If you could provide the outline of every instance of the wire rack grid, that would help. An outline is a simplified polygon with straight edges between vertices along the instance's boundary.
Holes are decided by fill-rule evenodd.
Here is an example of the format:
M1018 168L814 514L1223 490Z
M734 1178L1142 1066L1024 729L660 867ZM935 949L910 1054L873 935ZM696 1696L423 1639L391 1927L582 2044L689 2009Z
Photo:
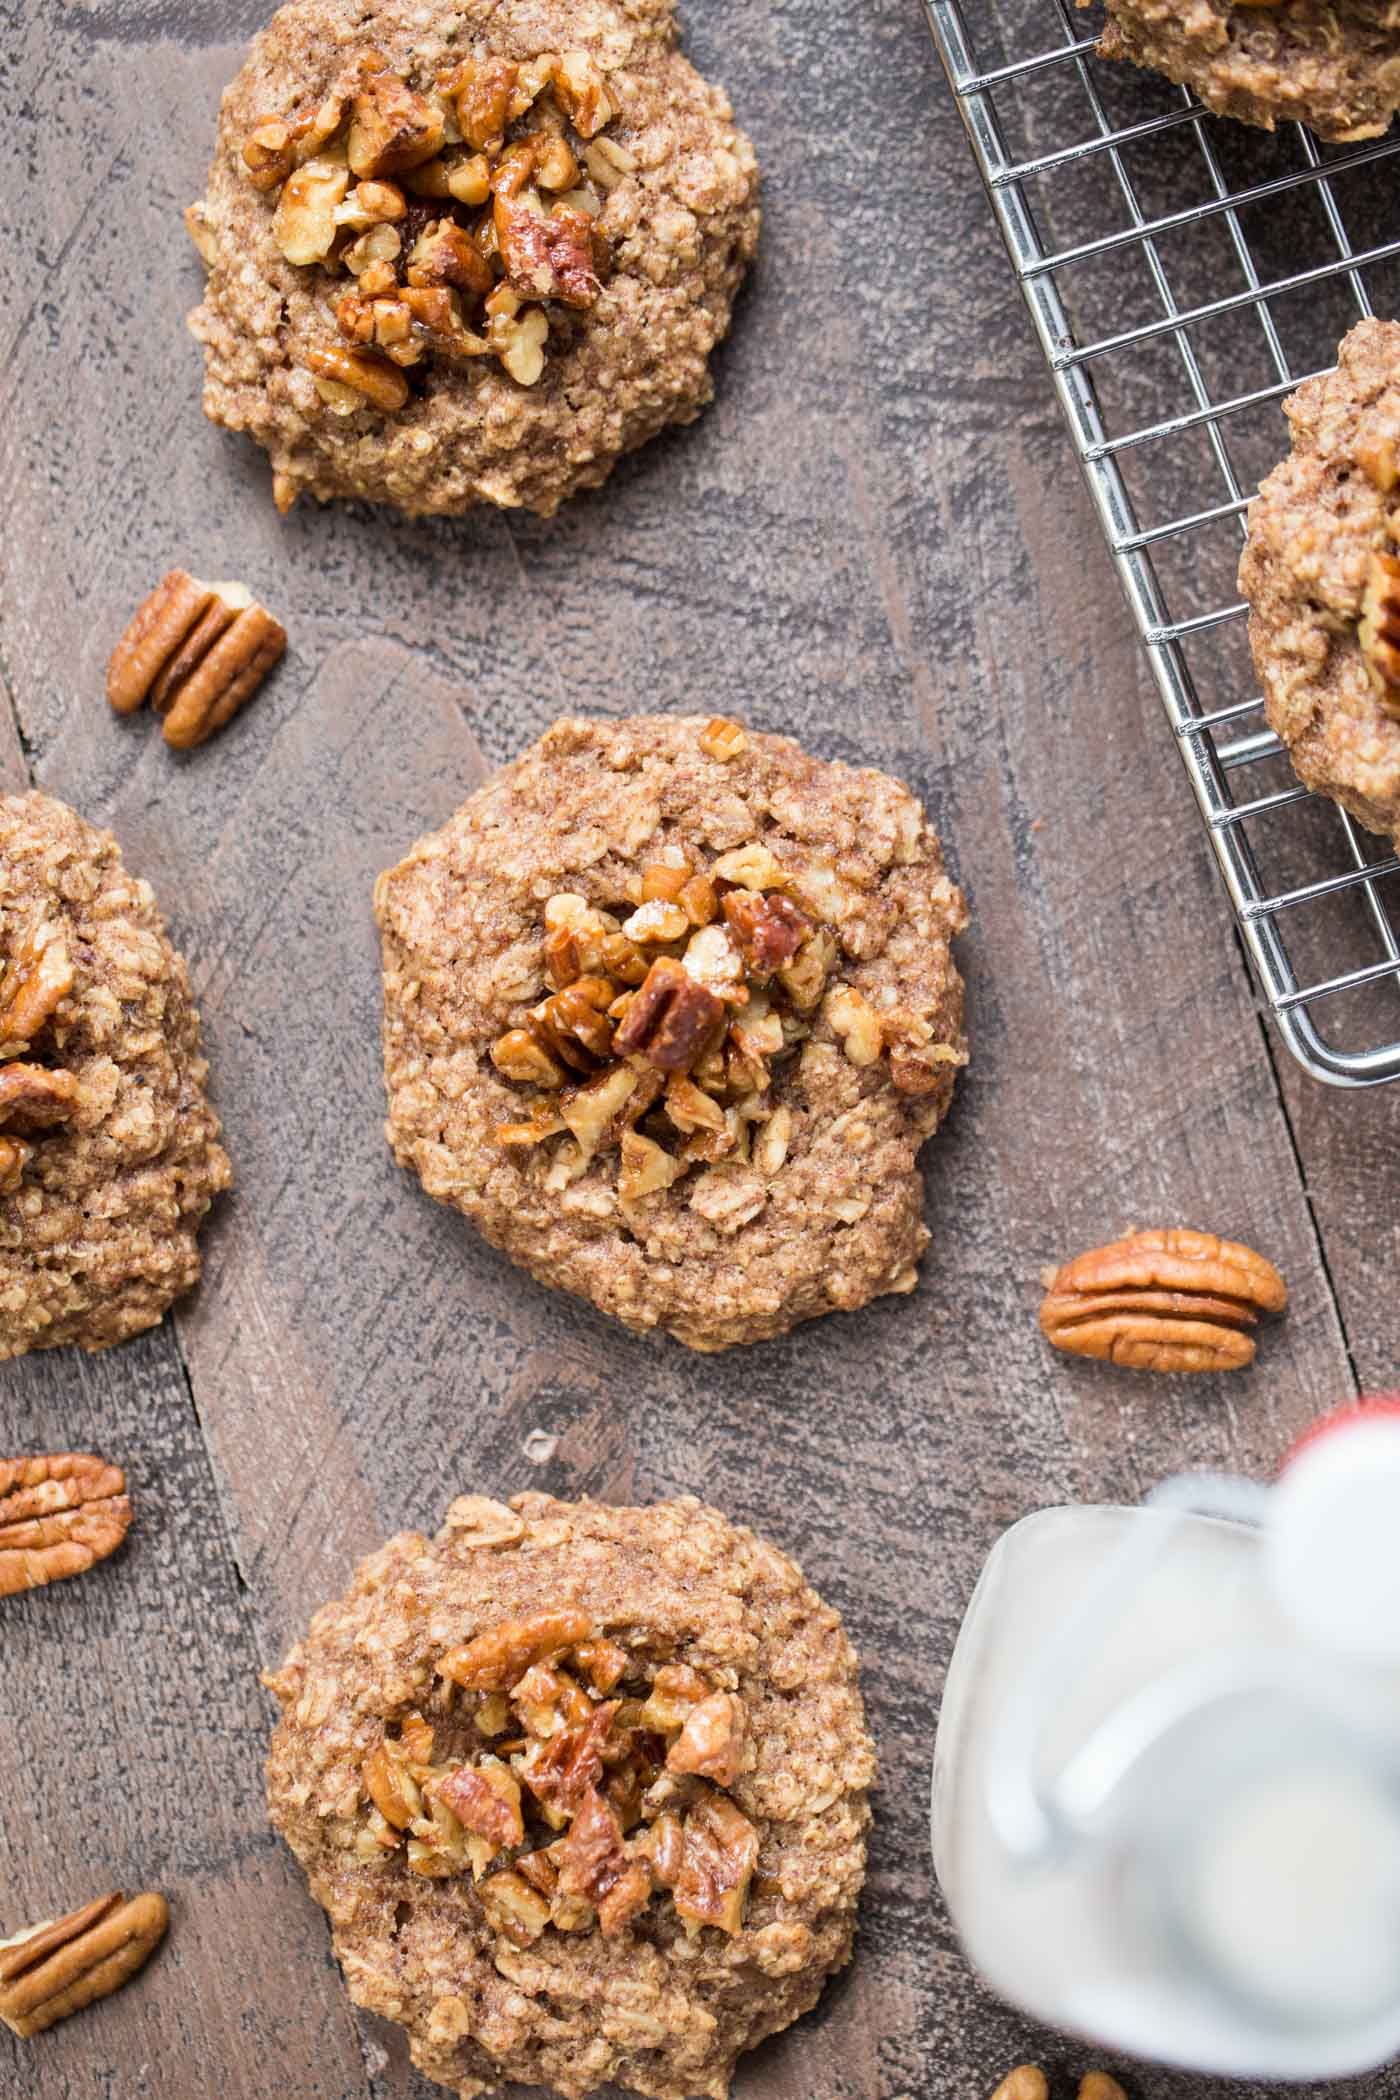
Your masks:
M1186 91L1095 56L1097 24L1060 0L925 0L931 26L1258 978L1288 1048L1315 1079L1346 1088L1400 1079L1400 941L1386 900L1400 901L1397 856L1335 805L1306 794L1264 721L1234 577L1249 496L1287 444L1280 402L1304 379L1334 363L1337 339L1361 316L1400 313L1400 238L1386 230L1400 136L1329 149L1296 124L1270 134L1208 115Z

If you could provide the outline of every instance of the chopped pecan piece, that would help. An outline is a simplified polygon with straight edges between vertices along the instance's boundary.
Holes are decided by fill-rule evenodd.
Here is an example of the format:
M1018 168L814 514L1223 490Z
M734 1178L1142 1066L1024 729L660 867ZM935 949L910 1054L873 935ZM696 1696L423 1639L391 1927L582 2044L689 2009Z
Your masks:
M729 718L713 717L708 720L699 736L701 749L720 762L728 762L741 755L748 747L747 735L741 724Z
M65 1453L0 1462L0 1596L13 1595L82 1573L115 1551L127 1534L132 1514L121 1470L89 1454Z
M33 1154L34 1148L16 1139L0 1138L0 1195L13 1193L21 1184L24 1170Z
M486 1840L497 1851L523 1842L524 1834L519 1782L505 1766L462 1766L456 1767L436 1783L436 1794L468 1831Z
M301 353L306 369L320 378L347 388L381 410L391 413L403 407L408 398L409 387L401 372L388 360L371 352L346 349L338 345L309 347Z
M737 890L725 894L721 906L733 939L750 971L757 977L767 977L791 962L812 930L811 920L784 896Z
M617 1055L639 1054L661 1071L683 1071L693 1064L724 1020L722 1001L693 978L682 964L667 957L654 962L615 1036L613 1046Z
M501 150L520 68L506 60L489 56L479 59L466 59L440 82L444 92L454 101L463 138L474 150L494 154Z
M832 990L825 1001L825 1015L842 1046L849 1062L859 1068L874 1064L880 1056L883 1040L880 1018L863 995L853 987L842 985Z
M29 2038L116 1991L145 1964L164 1936L169 1922L168 1906L162 1895L148 1891L127 1900L120 1890L0 1944L0 2018L18 2037Z
M591 1071L596 1061L607 1058L614 1048L614 1029L606 1011L615 993L608 979L590 976L578 979L536 1006L527 1017L526 1029L545 1051L566 1065L585 1072Z
M554 95L581 138L589 140L610 121L614 113L601 68L591 54L582 50L569 50L560 54L553 82Z
M405 273L408 284L415 287L445 286L477 294L489 293L494 282L491 270L479 248L462 227L450 219L441 219L430 224L416 242L406 261Z
M621 1679L626 1669L627 1659L626 1651L610 1640L600 1638L582 1643L574 1650L574 1659L595 1689L601 1693L611 1691Z
M524 1619L507 1621L480 1634L460 1648L447 1652L437 1666L439 1674L467 1689L508 1691L531 1666L593 1637L596 1629L588 1615L576 1609L537 1613Z
M1400 716L1400 557L1384 552L1371 553L1359 631L1359 643L1375 690L1386 712Z
M668 1733L680 1728L697 1703L707 1696L706 1682L697 1671L687 1664L665 1664L657 1670L647 1700L640 1711L642 1725Z
M552 1090L562 1086L565 1075L564 1067L534 1034L525 1029L513 1029L498 1039L490 1051L492 1061L505 1078L518 1083L535 1085Z
M679 1915L699 1925L713 1925L733 1937L741 1928L746 1897L758 1855L759 1837L752 1823L721 1794L709 1793L685 1816L682 1851L673 1897Z
M596 1785L601 1775L604 1748L620 1706L618 1701L607 1701L595 1706L585 1722L563 1730L529 1754L520 1771L526 1785L546 1809L561 1817L573 1811L587 1789Z
M732 1787L744 1767L746 1748L745 1714L741 1701L732 1694L716 1692L696 1703L687 1714L678 1737L667 1755L667 1770L706 1777L725 1789Z
M52 1018L73 987L74 973L64 938L58 926L45 923L30 930L0 976L0 1059L23 1054Z
M339 228L338 208L344 200L350 183L347 168L330 162L310 161L295 171L283 186L273 221L273 237L284 258L295 266L305 267L325 259L333 248Z
M0 1065L0 1131L25 1134L69 1120L75 1112L79 1097L78 1082L71 1073L18 1062Z
M517 1946L526 1947L538 1939L549 1922L550 1912L548 1903L516 1872L509 1870L490 1875L481 1886L480 1895L483 1910L489 1923Z
M361 1780L374 1805L393 1830L402 1832L422 1814L422 1797L416 1781L406 1769L403 1755L394 1756L394 1750L386 1743L382 1743L361 1762Z
M410 169L434 157L444 142L445 125L441 110L412 90L400 76L386 69L369 74L354 101L347 145L349 167L358 178L379 177Z
M597 1910L600 1929L605 1938L615 1936L646 1905L651 1893L651 1876L642 1861L629 1859L620 1823L610 1806L592 1785L585 1789L560 1853L559 1888L590 1903Z

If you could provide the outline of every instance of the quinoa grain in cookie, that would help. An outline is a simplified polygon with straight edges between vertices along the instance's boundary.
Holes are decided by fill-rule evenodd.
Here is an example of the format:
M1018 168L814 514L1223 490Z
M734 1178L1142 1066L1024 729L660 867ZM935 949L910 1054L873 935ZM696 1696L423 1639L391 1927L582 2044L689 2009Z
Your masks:
M196 1233L212 1199L232 1178L204 1090L207 1070L184 962L172 949L150 887L127 873L116 842L55 799L33 793L0 801L0 1361L64 1343L100 1350L154 1325L201 1273Z
M1107 0L1107 20L1100 48L1103 56L1128 60L1191 88L1211 110L1272 130L1279 121L1298 119L1327 141L1359 140L1384 133L1400 103L1400 22L1392 0Z
M284 510L301 494L382 501L410 514L459 512L482 502L552 513L570 493L603 482L618 458L671 423L691 421L713 394L708 364L757 241L757 163L722 91L702 80L677 49L672 0L386 0L289 0L262 34L224 99L207 193L185 216L210 277L190 327L206 349L205 412L217 423L250 433L271 454L274 497Z
M719 719L643 717L619 721L563 720L379 879L375 903L384 944L388 1135L397 1159L541 1281L577 1292L638 1331L662 1327L693 1348L715 1349L783 1334L800 1321L913 1287L926 1233L917 1152L945 1114L964 1051L961 984L950 947L966 916L929 820L907 788L879 772L816 759L793 742Z
M1292 453L1265 481L1252 506L1238 580L1250 607L1249 637L1269 720L1305 785L1336 800L1369 828L1400 841L1400 324L1370 320L1359 323L1341 344L1337 369L1309 380L1284 404L1292 434Z
M269 1810L331 1920L336 1954L355 2002L406 2027L415 2065L468 2100L513 2079L579 2099L609 2082L664 2100L726 2095L737 2056L803 2014L851 1953L875 1770L851 1648L839 1620L780 1551L690 1498L646 1508L611 1508L526 1493L508 1506L471 1495L454 1502L438 1535L400 1534L362 1564L346 1596L325 1606L269 1685L282 1707L268 1762Z

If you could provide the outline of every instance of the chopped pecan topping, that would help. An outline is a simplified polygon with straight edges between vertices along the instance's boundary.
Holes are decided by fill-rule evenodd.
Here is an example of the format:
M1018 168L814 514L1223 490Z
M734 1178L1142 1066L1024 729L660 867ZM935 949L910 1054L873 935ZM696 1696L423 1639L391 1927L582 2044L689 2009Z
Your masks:
M618 1701L600 1703L582 1723L563 1730L529 1755L521 1768L525 1784L547 1810L573 1812L586 1789L596 1786L602 1770L603 1750L619 1708Z
M411 370L430 355L457 361L492 355L519 385L536 385L543 371L549 330L548 302L582 311L597 303L612 265L611 245L598 220L607 193L634 164L625 147L598 135L617 114L596 58L581 50L516 63L488 54L468 56L420 90L373 52L361 54L355 93L259 121L242 144L246 178L273 202L272 239L293 267L356 276L363 298L331 300L336 326L360 352L377 345L390 364ZM391 414L406 405L410 390L372 365L331 370L323 345L297 355L327 411L340 416L371 406ZM217 228L193 217L186 220L210 268L218 259ZM364 243L365 233L402 221L412 236L407 243ZM440 206L431 224L406 204L404 191Z
M69 1120L75 1112L79 1098L78 1083L71 1073L18 1062L0 1066L0 1130L27 1134Z
M744 1767L746 1745L743 1706L732 1694L717 1692L697 1702L686 1716L680 1734L667 1755L667 1769L677 1773L692 1774L713 1780L722 1787L731 1788Z
M164 720L164 738L173 748L192 749L221 729L253 694L286 650L286 631L241 583L204 583L178 569L169 573L140 607L112 652L107 675L108 699L117 713L131 713L147 700Z
M417 1784L406 1768L404 1757L385 1743L376 1748L361 1764L361 1778L368 1794L387 1823L396 1831L406 1830L422 1812L422 1797Z
M728 762L741 755L748 747L747 735L741 724L728 718L714 717L707 722L699 738L701 748L710 756L722 762Z
M448 1652L438 1664L439 1674L466 1688L507 1691L522 1678L531 1666L563 1652L567 1647L592 1638L595 1630L587 1614L572 1610L539 1613L525 1619L509 1621L481 1633L463 1647Z
M615 1936L646 1905L651 1895L651 1878L643 1862L629 1858L620 1823L611 1807L591 1785L584 1790L561 1851L558 1883L563 1892L581 1897L597 1911L600 1929L605 1937Z
M674 1904L682 1917L699 1925L713 1925L733 1937L741 1928L746 1897L757 1859L760 1840L754 1826L733 1804L718 1793L707 1793L684 1818L680 1864L674 1887Z
M684 965L666 957L653 963L616 1034L614 1047L619 1055L637 1054L662 1071L684 1071L694 1062L725 1017L722 1002L689 974Z
M1359 642L1373 686L1386 712L1400 717L1400 557L1380 551L1371 554L1359 628Z
M505 1765L475 1766L465 1765L456 1767L437 1783L436 1793L467 1831L486 1840L496 1851L523 1843L524 1831L519 1783Z
M783 896L735 890L723 897L723 912L732 936L749 970L757 977L766 977L793 960L812 928L808 917Z
M73 989L74 974L66 943L58 926L47 922L30 930L0 974L0 1060L25 1054Z

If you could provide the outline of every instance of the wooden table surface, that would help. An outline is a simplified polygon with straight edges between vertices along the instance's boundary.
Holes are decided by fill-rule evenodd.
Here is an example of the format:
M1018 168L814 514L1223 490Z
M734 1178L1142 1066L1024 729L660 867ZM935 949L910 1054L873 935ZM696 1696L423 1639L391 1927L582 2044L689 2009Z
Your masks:
M1330 1095L1295 1074L1262 1020L1193 812L915 0L689 0L690 54L729 87L767 170L763 251L703 421L648 448L552 524L501 514L415 525L345 509L276 517L262 455L202 420L198 355L182 324L201 283L178 213L200 187L219 92L259 19L259 0L16 0L6 11L4 505L2 782L42 784L117 833L189 956L238 1187L209 1225L204 1285L159 1331L104 1356L44 1353L0 1370L5 1450L95 1449L126 1465L139 1519L126 1551L94 1576L0 1605L0 1932L122 1884L168 1890L175 1924L159 1961L119 1997L28 2045L0 2036L0 2094L61 2100L427 2100L396 2030L352 2012L318 1912L263 1817L260 1766L272 1706L256 1681L362 1553L398 1526L432 1525L455 1493L539 1488L625 1501L693 1491L774 1536L845 1615L860 1649L883 1773L858 1957L816 2012L741 2068L740 2100L982 2100L1013 2062L1039 2057L1068 2081L1088 2057L988 2000L964 1967L931 1878L925 1806L939 1689L959 1619L989 1545L1013 1518L1054 1500L1131 1498L1182 1465L1266 1470L1316 1411L1394 1376L1400 1327L1393 1192L1400 1094ZM394 1167L383 1140L373 875L562 711L721 710L903 776L929 801L968 896L971 1067L926 1167L931 1247L917 1294L719 1359L635 1337L525 1279ZM1198 1223L1261 1247L1287 1276L1292 1308L1249 1375L1160 1383L1050 1355L1035 1326L1040 1266L1135 1223ZM105 656L131 608L171 564L248 581L287 622L287 662L222 740L181 761L142 719L117 723L101 698ZM1142 2067L1122 2073L1134 2100L1241 2091ZM1400 2096L1396 2071L1331 2090Z

